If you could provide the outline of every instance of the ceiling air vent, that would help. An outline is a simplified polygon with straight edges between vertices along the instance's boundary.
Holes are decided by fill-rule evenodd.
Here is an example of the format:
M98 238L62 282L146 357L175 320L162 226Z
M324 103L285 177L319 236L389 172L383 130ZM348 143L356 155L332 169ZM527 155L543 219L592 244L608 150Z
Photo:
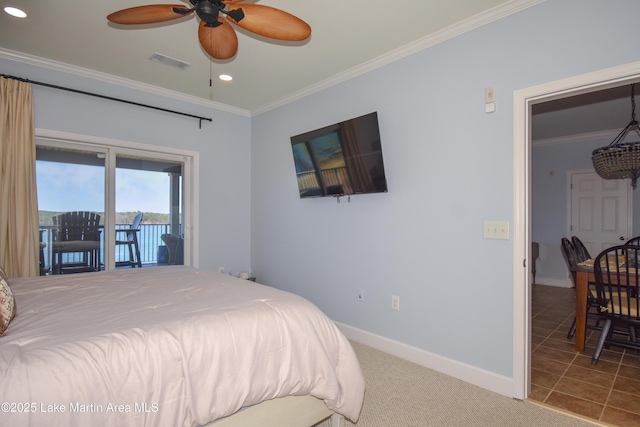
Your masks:
M178 60L156 52L149 59L153 61L161 63L183 70L191 66L191 64Z

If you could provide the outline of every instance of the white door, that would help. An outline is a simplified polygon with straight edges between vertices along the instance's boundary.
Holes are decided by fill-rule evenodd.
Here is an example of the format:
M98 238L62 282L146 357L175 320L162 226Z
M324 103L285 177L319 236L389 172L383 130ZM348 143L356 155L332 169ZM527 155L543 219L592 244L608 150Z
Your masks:
M570 234L578 236L583 242L593 257L606 248L624 243L630 238L631 222L631 186L629 180L606 180L601 178L594 172L571 173L571 215Z

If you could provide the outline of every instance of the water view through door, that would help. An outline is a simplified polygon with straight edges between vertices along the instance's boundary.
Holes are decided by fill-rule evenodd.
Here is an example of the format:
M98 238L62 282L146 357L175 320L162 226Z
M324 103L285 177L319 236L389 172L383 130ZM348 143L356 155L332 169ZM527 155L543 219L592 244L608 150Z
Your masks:
M183 166L181 162L160 157L134 155L130 152L110 153L108 149L81 149L37 144L36 171L43 265L45 272L54 273L51 268L53 260L52 248L55 247L59 227L54 224L58 215L67 212L91 212L100 215L100 248L97 252L100 261L98 269L108 269L109 260L115 266L151 266L183 263L182 250L183 239L182 228L182 182ZM79 252L62 253L62 264L81 264L86 254ZM143 217L136 233L115 230L130 230L135 217L139 214ZM108 195L109 179L113 180L113 196ZM107 248L112 248L106 257Z
M138 241L142 265L173 264L183 264L182 249L182 165L178 163L149 158L121 155L116 157L116 188L115 195L116 217L116 229L128 229L137 215L142 214L142 220L139 228ZM116 265L127 262L130 254L126 245L116 245L115 252ZM119 232L116 239L119 240L123 232Z

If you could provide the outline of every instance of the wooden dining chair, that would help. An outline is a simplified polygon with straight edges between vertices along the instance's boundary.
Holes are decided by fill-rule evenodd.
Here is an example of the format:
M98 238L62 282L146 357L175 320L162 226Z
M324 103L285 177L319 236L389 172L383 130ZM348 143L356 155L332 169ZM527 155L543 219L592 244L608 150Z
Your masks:
M143 213L139 213L134 218L130 227L125 229L116 229L116 240L115 242L116 246L125 245L128 247L129 259L126 261L120 261L116 262L116 266L121 266L142 267L139 245L139 241L137 235L140 229L140 225L143 217Z
M578 262L577 259L577 254L574 246L568 238L564 237L561 240L561 247L563 255L567 264L573 286L575 289L576 285L576 270ZM572 339L575 334L576 328L576 320L574 316L574 319L567 334L567 339ZM589 311L589 303L587 309Z
M574 289L576 285L576 269L579 262L580 262L578 253L572 242L568 238L564 237L561 240L562 251L568 266ZM595 312L596 307L595 288L589 283L589 290L587 296L587 316L597 317L597 312ZM571 339L575 336L576 328L576 320L575 316L567 334L567 339ZM596 319L596 326L599 326L599 319Z
M96 271L100 270L100 215L93 212L81 211L63 213L52 218L55 228L52 234L51 248L52 252L52 269L53 274Z
M640 344L637 340L637 332L640 327L640 270L637 266L640 253L640 245L620 245L606 249L595 258L594 270L597 304L600 314L604 320L600 334L592 359L592 364L597 364L603 348L608 348L612 345L634 350L640 351ZM626 334L614 333L616 328L626 330Z
M626 241L625 245L640 245L640 236L636 236Z
M568 238L564 237L561 240L561 248L570 273L571 279L574 288L576 285L576 270L578 262L578 255L574 245Z
M576 251L578 262L582 262L592 258L589 252L581 240L576 236L572 236L571 240Z

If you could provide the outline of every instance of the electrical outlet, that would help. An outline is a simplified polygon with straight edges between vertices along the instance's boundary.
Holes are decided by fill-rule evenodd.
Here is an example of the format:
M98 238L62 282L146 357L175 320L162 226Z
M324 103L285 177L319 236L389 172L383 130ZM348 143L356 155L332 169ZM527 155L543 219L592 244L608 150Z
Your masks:
M363 302L364 300L364 293L363 289L358 288L357 291L357 297L358 301Z
M400 309L400 297L395 295L392 295L391 302L391 309L399 311Z
M220 273L224 274L225 272L225 268L223 267L219 267L218 269L219 273Z

